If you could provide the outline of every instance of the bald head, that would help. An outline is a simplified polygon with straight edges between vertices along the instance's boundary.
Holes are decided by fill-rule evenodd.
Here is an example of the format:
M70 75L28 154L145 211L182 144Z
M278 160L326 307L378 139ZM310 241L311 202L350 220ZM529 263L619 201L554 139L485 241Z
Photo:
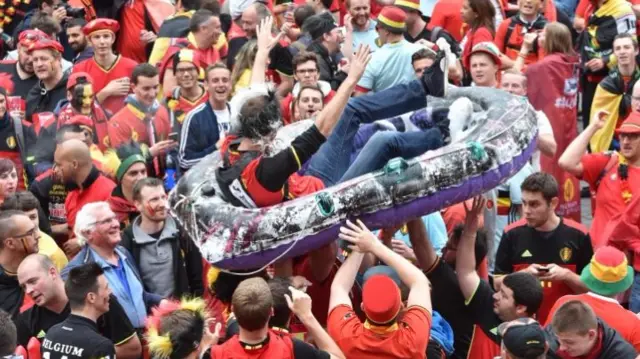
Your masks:
M84 165L92 163L91 162L90 148L82 141L78 139L72 139L67 141L66 141L59 145L56 154L57 156L59 151L60 160L73 161L77 161L79 165Z
M268 7L263 4L259 2L255 2L249 6L243 11L241 21L242 27L246 34L248 38L256 38L256 29L260 22L271 15Z
M2 249L4 245L4 240L8 238L12 237L17 234L18 228L18 224L15 218L22 216L28 219L24 212L15 210L8 210L0 212L0 249Z
M18 277L20 277L20 271L24 272L26 270L36 269L40 271L48 271L52 269L55 269L55 265L53 263L50 258L45 255L39 254L30 254L21 262L18 268Z

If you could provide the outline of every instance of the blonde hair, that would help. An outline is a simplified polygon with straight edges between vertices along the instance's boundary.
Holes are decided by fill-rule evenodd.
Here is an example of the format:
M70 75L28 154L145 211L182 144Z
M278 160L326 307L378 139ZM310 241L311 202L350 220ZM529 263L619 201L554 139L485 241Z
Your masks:
M567 55L574 54L571 33L567 26L558 22L551 22L546 25L544 29L545 33L544 45L543 46L544 51L547 55L555 53L559 53Z
M231 76L231 82L234 87L242 75L245 69L251 70L255 61L256 54L258 49L256 40L250 40L242 46L235 58L235 62Z

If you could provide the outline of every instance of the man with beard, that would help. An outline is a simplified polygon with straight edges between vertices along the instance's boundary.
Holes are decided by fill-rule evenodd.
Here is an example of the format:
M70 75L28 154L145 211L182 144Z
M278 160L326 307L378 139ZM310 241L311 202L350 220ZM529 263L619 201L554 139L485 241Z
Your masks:
M353 35L353 49L356 49L360 44L368 45L373 52L379 48L377 40L378 36L376 29L376 22L371 19L371 8L369 0L346 0L346 6L350 16L351 25L353 28L352 37ZM345 23L345 27L349 26Z
M231 72L222 64L215 64L208 67L206 72L208 91L209 96L207 101L201 104L188 113L182 125L180 141L178 152L178 160L180 168L186 171L197 163L205 156L215 151L216 145L230 130L231 109L228 103L228 99L231 88Z
M61 274L63 278L67 277L73 269L84 264L95 262L105 271L105 275L114 294L124 309L133 326L141 335L143 331L148 309L158 305L163 298L145 290L142 282L142 278L135 265L135 261L129 252L120 245L121 237L119 223L116 216L110 209L106 202L93 202L85 205L78 214L78 220L74 229L75 235L83 241L83 250L71 261Z
M164 57L159 65L163 88L165 95L170 96L178 85L175 70L175 54L182 49L191 49L202 64L214 64L226 56L226 53L221 54L215 46L219 39L222 32L221 24L219 16L206 9L202 9L195 12L191 18L189 27L190 31L187 37L183 39L177 39L168 49Z
M314 15L305 21L304 30L309 32L313 41L306 50L317 55L318 59L317 61L319 68L319 79L328 82L335 91L345 79L347 75L345 71L337 65L334 60L335 56L340 53L340 48L341 44L344 40L339 30L334 22L321 15Z
M632 112L616 132L620 139L620 152L584 154L586 149L594 133L605 126L606 118L610 115L605 111L600 111L594 115L589 125L568 147L559 159L559 166L573 175L589 183L591 190L595 192L595 211L590 232L594 249L597 249L607 244L609 238L603 236L604 229L612 218L625 211L632 200L637 198L637 194L640 189L640 167L640 113L636 111Z
M79 63L73 67L73 72L87 72L95 82L92 84L97 100L110 114L114 114L122 108L126 97L130 90L130 78L137 63L133 60L114 53L113 46L116 38L116 34L120 27L117 21L109 19L94 19L83 27L83 31L94 50L94 57Z
M14 87L12 95L20 98L25 99L28 93L36 84L38 80L34 72L32 58L28 50L32 44L41 39L47 38L46 34L38 30L26 30L21 32L18 41L17 49L18 57L17 61L8 60L0 62L0 73L6 73L11 77Z
M33 305L33 301L24 295L16 276L19 265L29 254L37 253L39 249L38 244L40 236L38 226L34 225L27 215L23 211L8 210L0 212L0 308L10 314L14 318L19 314Z
M68 228L72 229L75 225L76 216L82 207L87 203L107 200L115 187L115 183L100 172L93 163L90 154L89 147L83 142L77 139L74 139L61 143L57 148L54 155L54 174L69 188L74 187L69 192L65 200L65 206ZM76 246L75 250L79 249L77 238L74 239Z
M47 217L51 224L52 236L60 243L67 241L69 233L64 204L69 191L62 182L60 178L56 178L53 167L40 175L31 183L29 190L37 199L43 211L43 216ZM72 124L62 126L57 130L56 137L56 146L71 139L77 139L86 143L88 147L95 146L86 135L86 129L84 129L73 120Z
M62 126L72 123L72 118L80 115L86 117L90 120L90 124L83 124L89 127L93 139L89 145L91 147L96 143L100 150L104 152L109 148L109 143L104 139L108 139L108 117L103 108L95 99L93 83L95 82L90 75L84 72L75 72L69 76L67 84L67 98L59 104L57 127L58 129Z
M68 318L71 313L68 296L65 290L65 284L60 275L59 271L46 256L34 254L25 258L18 269L18 280L24 289L25 294L33 300L35 305L19 315L16 321L18 344L26 348L29 341L33 336L42 342L50 328ZM111 340L115 344L115 348L118 358L137 359L141 354L141 343L123 309L112 294L109 299L109 311L97 319L97 326L100 334Z
M81 18L73 18L66 23L66 32L68 39L69 46L71 47L75 55L73 59L73 63L76 64L93 57L94 53L93 47L88 43L87 36L83 33L83 28L86 24L85 20Z
M542 322L546 322L549 311L557 299L565 295L586 292L586 286L580 279L579 274L590 261L593 254L590 238L585 227L571 219L558 217L555 212L558 202L558 185L554 177L550 174L538 172L527 177L521 184L523 218L507 226L504 230L496 255L494 277L495 286L500 289L501 276L520 271L532 274L539 280L544 292L544 297L536 316Z
M202 269L201 254L169 215L167 197L161 180L152 177L140 180L134 186L133 191L134 203L140 214L122 234L122 246L128 249L134 259L141 276L144 287L149 291L164 297L171 297L180 298L184 296L192 296L197 297L203 295Z
M70 271L69 278L65 284L65 291L69 299L69 304L71 312L68 318L50 329L43 340L41 352L43 357L49 359L65 359L69 357L65 354L70 354L81 359L96 358L110 359L116 357L114 343L100 334L97 329L97 319L110 310L109 299L112 293L110 286L103 269L96 262L84 265L79 266Z
M57 41L45 39L40 39L29 47L29 51L32 57L34 71L39 81L28 93L26 99L26 119L34 124L37 133L41 127L46 127L55 121L54 111L60 101L66 98L66 85L68 77L62 70L61 62L63 49L61 45Z

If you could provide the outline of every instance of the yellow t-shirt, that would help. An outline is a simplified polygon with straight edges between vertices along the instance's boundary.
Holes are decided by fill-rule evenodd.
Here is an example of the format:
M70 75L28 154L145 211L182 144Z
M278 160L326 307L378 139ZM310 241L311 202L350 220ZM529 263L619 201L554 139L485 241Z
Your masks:
M68 264L68 260L65 254L57 245L54 239L45 233L41 232L40 239L38 243L39 249L39 254L45 255L51 259L56 268L60 271Z
M232 96L240 89L249 87L251 79L251 75L252 73L250 69L245 69L240 76L235 84L233 84L233 92Z

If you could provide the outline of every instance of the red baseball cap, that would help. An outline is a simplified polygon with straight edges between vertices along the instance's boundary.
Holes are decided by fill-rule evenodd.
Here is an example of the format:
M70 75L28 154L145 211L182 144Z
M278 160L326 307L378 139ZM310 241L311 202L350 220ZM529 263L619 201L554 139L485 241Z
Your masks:
M640 113L634 110L631 113L618 129L616 130L616 134L635 134L640 133Z
M376 274L367 279L364 284L362 293L363 299L363 309L368 320L375 324L385 324L390 322L397 316L400 311L402 303L400 290L397 284L389 276L382 274Z

